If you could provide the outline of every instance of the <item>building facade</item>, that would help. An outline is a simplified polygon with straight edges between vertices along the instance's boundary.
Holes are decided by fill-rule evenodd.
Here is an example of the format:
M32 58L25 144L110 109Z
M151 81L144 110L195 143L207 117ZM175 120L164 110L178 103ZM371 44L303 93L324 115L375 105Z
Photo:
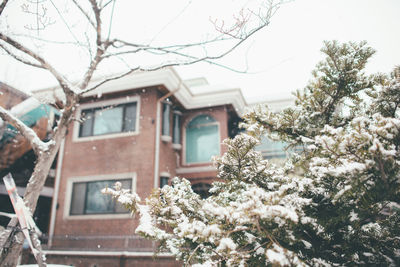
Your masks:
M140 261L142 266L180 265L170 254L160 253L156 260L153 257L156 246L154 242L142 239L134 233L138 221L128 211L100 192L102 188L113 186L118 180L126 188L138 193L143 200L154 189L169 183L174 176L184 177L190 180L195 191L206 198L211 182L217 178L211 157L220 155L227 149L221 145L223 140L236 134L238 127L238 123L246 105L240 89L233 88L197 93L190 89L171 67L159 71L138 73L106 84L94 91L87 94L76 111L75 122L70 125L67 135L59 150L46 254L50 263L71 264L75 266L134 266L134 262ZM35 97L43 100L58 93L57 88L35 91Z
M155 189L170 183L172 178L176 176L187 178L192 184L192 189L203 197L207 197L209 188L218 175L212 161L212 157L221 155L227 150L221 143L226 138L233 137L239 132L238 125L247 105L239 88L214 88L208 85L204 79L182 80L173 68L166 68L158 71L137 73L105 84L87 94L75 112L75 122L70 125L65 139L61 145L53 173L53 185L51 189L52 201L47 213L44 245L49 263L56 263L77 266L181 266L169 253L159 253L156 259L153 254L158 244L135 235L135 229L138 223L138 218L132 218L130 213L107 196L101 194L100 190L114 185L117 181L121 182L123 187L138 193L142 200ZM58 87L34 91L35 98L50 104L63 97ZM282 151L276 151L277 144L263 144L259 149L269 158L282 155ZM281 107L287 103L277 101L276 105Z

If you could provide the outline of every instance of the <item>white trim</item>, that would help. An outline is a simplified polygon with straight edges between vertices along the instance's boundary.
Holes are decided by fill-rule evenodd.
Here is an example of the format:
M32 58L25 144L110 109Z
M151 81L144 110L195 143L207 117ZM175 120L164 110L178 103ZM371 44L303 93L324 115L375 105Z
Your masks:
M77 109L75 115L78 120L75 120L73 128L73 142L80 142L97 140L115 138L129 136L138 135L140 127L139 123L140 121L140 96L136 95L134 96L129 96L125 97L106 100L90 103L81 104ZM136 114L135 131L127 132L112 133L108 134L92 136L84 137L79 137L79 133L80 125L79 120L81 115L81 111L85 109L93 108L112 105L131 103L136 102Z
M158 175L159 169L159 164L160 142L160 138L161 132L160 134L161 128L161 104L159 100L157 100L156 103L156 125L155 144L155 150L154 157L155 155L154 162L154 174L153 179L154 187L155 189L159 187L159 173Z
M167 143L172 141L172 137L167 135L163 135L162 134L161 139L163 142L167 142Z
M176 114L178 115L181 116L184 114L180 111L178 110L173 110L174 111L171 113Z
M68 178L67 183L67 187L66 191L64 207L63 218L67 220L71 220L102 219L100 220L107 219L132 218L130 213L118 214L92 214L74 215L70 215L70 209L72 193L73 183L78 182L85 182L107 180L114 180L118 181L120 179L127 179L132 178L132 186L131 191L136 193L136 189L137 175L135 171L131 173L123 173L115 174L99 175L85 176Z
M44 250L43 253L47 255L58 255L79 256L101 256L110 257L114 256L139 257L173 257L175 256L171 253L157 253L157 254L153 252L142 252L120 251L88 251L76 250L72 251L58 250Z
M104 94L127 90L143 88L162 84L171 92L173 91L181 85L181 89L174 94L178 101L183 105L185 109L193 109L223 105L232 104L239 117L243 115L247 105L240 88L214 88L204 93L193 93L188 86L184 84L184 83L176 71L172 67L168 67L156 71L146 72L136 72L130 75L108 82L85 94L85 96L95 96L99 94ZM34 91L33 94L39 99L49 102L55 102L54 96L60 99L66 99L60 87L51 88L43 89ZM88 87L89 88L105 78L103 78L91 82Z
M42 191L40 192L40 196L45 197L50 197L50 199L53 195L54 189L50 187L43 187ZM4 195L8 195L7 189L6 189L4 184L0 184L0 194ZM22 196L24 195L26 189L25 187L21 187L17 186L17 190L19 195Z
M197 173L213 171L217 171L217 168L213 166L202 166L198 167L185 167L177 168L176 171L177 174Z
M172 175L168 172L161 172L160 175L160 177L166 177L170 178L171 176Z
M182 149L182 145L180 144L172 144L172 148L176 150L181 150Z
M64 153L65 141L65 137L61 142L57 162L57 166L55 178L54 192L52 202L50 219L49 234L49 247L51 247L55 228L55 222L57 209L59 190L61 177L61 173L63 161Z
M208 164L212 163L212 157L209 161L201 162L192 162L188 163L187 160L186 153L187 149L186 144L186 129L188 125L191 121L199 116L206 115L212 117L215 121L209 123L203 124L200 125L203 126L208 126L217 125L218 136L218 140L219 148L218 155L213 155L213 157L216 156L220 156L222 151L221 149L222 143L220 129L220 121L219 121L211 114L207 112L202 112L204 113L198 113L192 116L193 117L189 117L190 119L185 122L183 129L182 144L183 142L183 165L188 166L190 166L202 164Z

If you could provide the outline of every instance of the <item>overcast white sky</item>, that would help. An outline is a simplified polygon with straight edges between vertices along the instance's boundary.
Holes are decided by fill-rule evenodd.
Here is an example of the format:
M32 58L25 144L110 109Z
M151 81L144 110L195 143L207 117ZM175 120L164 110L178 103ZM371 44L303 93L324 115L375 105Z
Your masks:
M400 65L400 0L297 0L281 7L272 20L271 25L255 37L247 53L248 64L251 72L259 72L255 74L236 74L204 64L190 67L179 68L181 75L186 78L202 73L206 76L211 84L226 84L240 87L248 101L257 101L261 99L276 99L290 97L291 92L306 85L317 62L322 59L321 49L323 40L356 41L366 40L377 52L372 58L368 67L368 72L390 72L395 65ZM238 53L231 55L229 60L242 62L245 56L243 49Z
M237 87L241 88L246 99L250 102L265 100L270 100L290 97L290 93L295 90L304 87L311 76L311 71L317 62L322 59L320 51L323 40L356 41L366 40L377 52L368 65L368 72L389 72L396 64L400 65L400 0L296 0L282 6L272 19L270 26L259 32L242 47L224 59L221 63L240 70L249 67L249 74L240 74L204 63L191 66L177 68L182 78L187 79L198 77L206 77L210 84L228 87ZM182 27L186 27L186 32L196 34L197 30L196 20L200 13L207 18L211 17L216 18L220 10L227 9L222 6L215 6L219 1L180 0L182 1L161 1L154 9L154 3L135 4L134 8L123 8L128 13L119 15L113 25L113 31L121 23L125 24L124 31L136 32L137 36L142 36L136 31L142 31L144 35L149 33L148 38L153 38L155 32L160 42L164 38L170 39L187 37L182 34ZM29 90L50 84L44 77L30 72L1 56L0 61L0 80L7 82L20 89ZM137 17L144 22L126 25L124 16ZM179 24L181 28L178 32L174 32L174 26ZM194 21L184 23L190 18L197 17ZM233 5L237 4L238 0L232 0ZM120 1L121 5L131 3ZM64 64L68 66L67 59ZM159 23L155 23L156 17Z

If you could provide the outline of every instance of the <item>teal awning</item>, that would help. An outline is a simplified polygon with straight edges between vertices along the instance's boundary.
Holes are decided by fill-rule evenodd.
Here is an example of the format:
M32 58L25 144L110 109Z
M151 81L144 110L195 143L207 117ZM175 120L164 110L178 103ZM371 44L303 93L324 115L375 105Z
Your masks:
M45 117L45 118L49 118L51 113L58 115L59 111L54 108L50 106L45 104L40 105L19 117L20 120L26 125L30 127L34 126L39 120ZM18 133L18 132L15 127L9 124L7 124L4 131L2 136L0 138L0 144L3 144L9 141L15 137Z

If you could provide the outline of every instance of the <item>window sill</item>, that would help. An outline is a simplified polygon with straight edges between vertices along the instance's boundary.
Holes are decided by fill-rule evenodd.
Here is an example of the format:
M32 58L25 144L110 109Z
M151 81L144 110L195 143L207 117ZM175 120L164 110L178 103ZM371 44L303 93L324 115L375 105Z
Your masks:
M137 131L131 132L125 132L109 134L99 135L95 136L79 137L75 137L73 141L76 142L80 142L91 141L108 139L124 137L133 136L137 135L140 133Z
M171 136L163 135L162 134L161 139L163 142L171 142L172 141L172 137Z
M173 149L177 150L181 150L182 149L182 145L180 144L172 144Z
M64 219L69 220L96 220L115 219L125 219L132 218L131 214L129 213L124 213L122 214L101 214L83 215L70 215L65 217Z

